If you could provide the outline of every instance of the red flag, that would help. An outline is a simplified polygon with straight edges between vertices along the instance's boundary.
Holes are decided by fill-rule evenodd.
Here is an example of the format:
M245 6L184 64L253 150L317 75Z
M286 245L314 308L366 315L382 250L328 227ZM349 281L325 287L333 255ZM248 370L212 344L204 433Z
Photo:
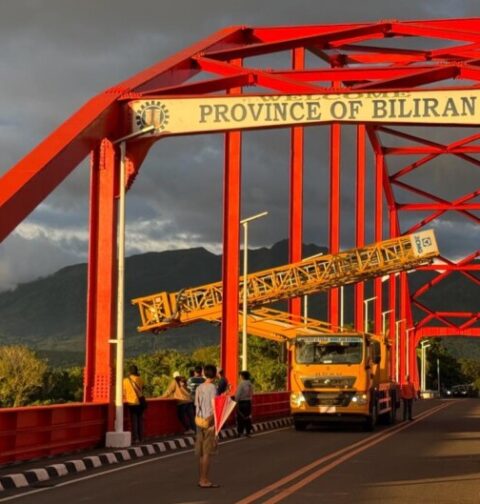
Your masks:
M236 402L232 400L230 396L226 395L216 396L213 400L214 422L215 429L215 433L217 436L222 427L236 406Z

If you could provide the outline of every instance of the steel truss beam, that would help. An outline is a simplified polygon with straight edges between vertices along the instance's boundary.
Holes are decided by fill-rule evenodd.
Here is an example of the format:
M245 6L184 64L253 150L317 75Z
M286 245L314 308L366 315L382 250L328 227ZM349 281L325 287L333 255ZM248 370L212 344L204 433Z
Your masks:
M0 241L8 236L65 178L89 153L94 152L95 166L99 166L99 152L107 153L104 166L111 165L107 144L127 133L128 123L122 115L125 100L161 95L168 96L203 95L226 92L248 94L247 85L288 94L330 92L339 88L365 93L386 90L407 90L425 86L446 89L459 82L466 88L480 87L480 18L457 19L402 21L392 19L369 23L276 27L233 27L222 30L185 50L104 91L89 101L4 175L0 180ZM480 167L478 133L445 145L389 128L359 125L357 138L356 201L356 245L364 244L366 229L365 192L369 184L369 168L366 164L366 130L375 153L376 237L380 236L383 228L383 213L388 214L389 232L391 238L419 229L451 210L468 219L472 225L479 225L478 183L472 179L472 191L450 202L407 181L403 178L419 169L426 171L442 155L454 156L475 168ZM112 336L112 326L98 310L114 310L115 279L109 277L108 288L100 293L94 271L107 271L115 260L112 245L116 238L115 221L111 201L112 183L119 183L92 170L89 270L89 298L87 310L87 328L86 400L104 398L104 385L97 385L110 367L110 350L93 351L96 344L102 347L104 338ZM234 271L238 257L238 234L232 227L238 226L240 188L239 184L241 140L239 132L233 132L226 135L224 219L224 289L231 303L236 303L238 272ZM292 131L290 206L290 260L298 259L302 235L298 229L303 218L302 172L303 156L303 130L299 127ZM333 125L330 158L331 175L329 244L335 249L339 244L341 172L339 125ZM453 323L445 313L432 311L417 330L413 340L429 335L478 335L478 315L465 314L463 325ZM395 310L395 318L407 318L409 327L414 324L411 308L413 302L420 303L419 296L409 293L406 274L399 279L392 277L389 283L390 308ZM225 308L222 333L222 361L230 381L235 382L237 351L233 337L226 334L237 327L236 307L232 304ZM153 141L143 138L128 146L127 186L132 184ZM252 69L249 58L283 52L295 55L291 69L267 67L261 64ZM474 273L478 265L478 251L473 251L468 260L445 262L443 273L458 271L477 285ZM421 210L431 213L406 229L401 228L399 214ZM389 159L407 154L419 156L417 161L408 163L395 173L389 173ZM432 49L406 49L403 44L404 38L433 39ZM363 284L355 288L355 325L362 323ZM306 69L303 60L307 51L318 58L318 67ZM330 319L338 317L338 294L330 295ZM400 188L413 198L420 197L429 201L399 201L397 192ZM396 145L386 145L384 136L396 135ZM378 300L375 309L376 327L382 307ZM291 312L299 311L298 301L292 301ZM110 212L110 218L102 223L100 215ZM393 317L388 325L392 336L395 326ZM441 278L426 290L435 288L445 277ZM389 47L382 47L385 37L390 41ZM402 342L407 327L402 327ZM408 143L399 147L399 139ZM202 72L209 72L202 81ZM375 289L380 294L378 280Z

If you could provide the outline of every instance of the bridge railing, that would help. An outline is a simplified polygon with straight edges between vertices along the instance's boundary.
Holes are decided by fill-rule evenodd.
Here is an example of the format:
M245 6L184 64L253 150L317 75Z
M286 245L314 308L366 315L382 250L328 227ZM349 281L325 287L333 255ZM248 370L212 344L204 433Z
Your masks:
M11 463L73 452L84 449L98 448L104 445L108 424L109 404L69 403L68 404L0 409L0 466ZM148 400L148 407L145 414L145 437L150 438L175 434L183 431L176 414L176 400L153 398ZM289 396L287 392L256 393L253 402L253 415L255 422L289 415ZM129 421L127 413L125 428L129 429Z
M107 425L108 411L108 404L74 403L69 404L0 409L0 464L49 456L99 446L104 440Z

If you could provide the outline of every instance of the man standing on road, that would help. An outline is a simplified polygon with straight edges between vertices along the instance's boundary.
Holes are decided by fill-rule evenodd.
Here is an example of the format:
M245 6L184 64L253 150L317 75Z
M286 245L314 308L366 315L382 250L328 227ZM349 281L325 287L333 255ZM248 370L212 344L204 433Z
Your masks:
M252 429L252 421L251 417L252 411L253 386L250 378L250 373L244 370L240 373L241 381L237 389L235 396L235 400L238 404L237 411L237 436L240 437L245 430L245 436L250 437Z
M406 421L408 416L408 420L413 420L412 413L412 409L413 401L416 397L415 386L411 383L409 374L408 376L407 374L405 383L401 385L401 396L403 403L403 420Z
M216 453L217 449L217 442L215 434L213 404L217 391L214 381L217 375L217 368L213 365L206 365L204 368L205 381L196 388L195 398L197 431L195 453L199 458L199 479L198 486L201 488L218 488L219 485L212 483L209 478L210 456Z

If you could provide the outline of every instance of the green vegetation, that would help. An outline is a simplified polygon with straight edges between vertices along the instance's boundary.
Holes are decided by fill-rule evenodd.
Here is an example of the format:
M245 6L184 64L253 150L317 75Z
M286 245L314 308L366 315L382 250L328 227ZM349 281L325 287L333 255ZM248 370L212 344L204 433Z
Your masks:
M81 367L49 367L47 361L39 357L31 350L23 346L0 346L0 406L7 407L47 404L81 401L83 393L83 373ZM127 370L129 365L134 364L138 366L140 372L146 383L145 394L149 397L157 397L162 395L172 379L175 370L188 377L189 371L197 365L212 363L219 366L219 346L208 346L189 353L173 350L163 350L127 359L125 364ZM286 369L283 359L281 346L276 343L256 338L249 338L249 361L256 392L279 390L285 387L285 377Z
M146 395L150 397L161 396L172 379L173 372L178 371L182 375L188 377L189 371L197 365L212 363L218 367L220 359L219 346L210 346L198 349L191 353L184 353L174 350L161 351L151 354L144 354L127 360L126 369L131 364L137 365L140 373L146 381ZM248 337L248 351L249 369L252 376L256 392L279 390L285 389L286 367L281 346L277 343L253 337Z
M455 385L470 384L474 384L477 389L480 390L480 360L476 359L456 358L446 343L446 339L430 340L430 347L427 352L427 388L438 390L437 358L440 366L440 379L441 389L450 388Z
M62 403L82 400L83 388L83 373L81 367L50 367L45 359L40 357L27 347L11 345L0 347L0 407ZM187 377L191 369L198 365L212 363L219 366L219 345L198 348L192 352L181 352L177 350L161 350L127 359L125 366L136 364L146 383L145 393L149 397L157 397L163 394L176 371ZM249 366L256 392L284 390L286 385L285 347L275 342L248 336L248 356ZM480 391L480 361L476 359L455 358L442 340L432 340L427 353L427 388L436 389L438 385L437 380L437 358L440 362L441 380L441 388L449 388L456 385L473 383Z
M1 325L0 344L5 345L23 344L37 351L39 356L46 357L52 366L63 367L84 365L87 266L83 263L64 268L52 275L23 284L12 290L0 293L0 315ZM175 292L183 288L218 281L221 277L222 256L211 253L202 248L149 253L128 257L126 261L126 299L161 291ZM137 309L126 303L126 356L131 357L172 349L190 354L197 349L219 344L219 328L206 323L194 324L157 335L137 333L136 328L139 321ZM478 311L478 297L475 284L466 280L460 273L453 273L446 278L422 297L422 301L431 308L447 311ZM268 248L249 250L250 270L254 271L285 264L288 257L288 240L283 240ZM474 358L480 360L480 346L478 340L454 337L446 341L445 346L454 358ZM310 317L322 320L326 318L326 293L309 296ZM412 292L436 276L434 271L418 271L408 277ZM345 286L345 318L347 322L353 320L352 286ZM312 244L304 245L303 256L310 256L326 249ZM384 306L388 306L388 284L384 283ZM366 297L371 295L371 282L366 282ZM286 302L278 302L274 307L281 309L286 307ZM425 315L414 309L414 318Z
M10 406L17 407L27 404L32 397L42 388L42 381L47 368L46 363L38 358L33 351L24 346L16 346L12 345L0 347L0 397L3 406Z

